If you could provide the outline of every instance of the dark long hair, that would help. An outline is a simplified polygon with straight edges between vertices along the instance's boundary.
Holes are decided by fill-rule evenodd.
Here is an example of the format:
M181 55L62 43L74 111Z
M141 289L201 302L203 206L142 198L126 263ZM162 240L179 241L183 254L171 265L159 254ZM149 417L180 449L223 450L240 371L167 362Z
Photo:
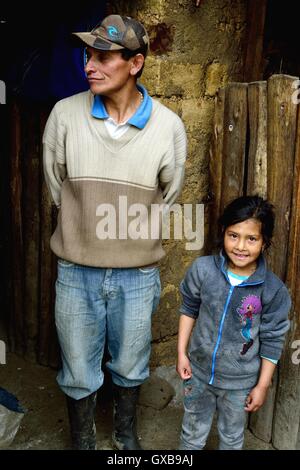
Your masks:
M218 242L219 247L223 247L224 234L227 227L244 221L251 218L258 220L261 224L261 231L263 238L265 249L269 248L271 244L273 233L275 220L274 207L270 202L257 195L252 196L243 196L235 199L227 205L219 219L219 232L220 236Z

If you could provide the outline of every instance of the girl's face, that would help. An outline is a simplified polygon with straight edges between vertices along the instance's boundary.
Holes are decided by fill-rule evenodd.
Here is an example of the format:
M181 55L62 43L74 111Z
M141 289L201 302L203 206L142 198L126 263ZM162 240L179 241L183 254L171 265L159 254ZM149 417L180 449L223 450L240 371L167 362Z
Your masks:
M256 268L256 261L260 254L264 245L261 230L261 222L255 219L251 218L241 222L227 227L224 234L224 248L229 260L229 269L233 271L234 273L242 275L250 275Z

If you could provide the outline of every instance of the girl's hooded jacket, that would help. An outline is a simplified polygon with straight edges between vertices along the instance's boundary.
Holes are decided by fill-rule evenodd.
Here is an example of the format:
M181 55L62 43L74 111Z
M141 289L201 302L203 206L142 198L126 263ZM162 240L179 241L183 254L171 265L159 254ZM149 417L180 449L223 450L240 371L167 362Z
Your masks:
M283 347L285 334L289 328L288 314L291 306L291 301L289 293L285 285L275 274L268 270L263 255L259 257L256 271L238 286L232 286L227 275L227 261L222 251L219 255L200 257L196 259L188 270L180 286L183 301L180 309L180 313L196 319L190 342L189 355L192 366L196 368L199 376L207 383L223 389L238 389L251 388L257 383L261 362L261 356L276 360L280 358Z

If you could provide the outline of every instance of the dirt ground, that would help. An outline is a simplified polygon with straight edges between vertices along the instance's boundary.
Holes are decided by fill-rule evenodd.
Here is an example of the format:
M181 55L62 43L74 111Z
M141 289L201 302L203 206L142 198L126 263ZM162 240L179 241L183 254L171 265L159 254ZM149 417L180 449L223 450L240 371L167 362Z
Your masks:
M56 370L33 364L13 354L8 352L5 365L0 365L0 386L17 396L22 405L28 410L22 421L18 432L13 442L8 448L12 450L42 449L47 450L57 450L70 449L69 429L65 404L65 399L56 382ZM175 406L171 403L163 409L157 410L150 406L138 406L138 433L141 440L141 444L144 449L163 450L177 450L182 417L182 409L179 405ZM99 393L96 416L97 438L97 448L101 450L112 450L110 438L112 427L112 407L109 383L101 389ZM245 439L245 449L267 449L272 450L271 446L255 438L247 429ZM214 424L206 447L209 451L217 449L217 432Z

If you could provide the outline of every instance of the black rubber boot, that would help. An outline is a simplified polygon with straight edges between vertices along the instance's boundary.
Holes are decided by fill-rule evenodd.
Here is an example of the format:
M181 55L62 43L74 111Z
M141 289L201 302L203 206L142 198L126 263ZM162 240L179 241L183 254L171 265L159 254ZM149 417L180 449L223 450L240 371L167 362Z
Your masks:
M114 446L119 450L141 450L136 431L136 407L138 399L140 387L121 387L113 384L113 391L114 411L113 415L114 427L112 438Z
M97 392L95 392L90 395L82 399L76 400L66 395L68 411L72 443L72 450L96 450L96 430L94 418L94 414L96 405Z

